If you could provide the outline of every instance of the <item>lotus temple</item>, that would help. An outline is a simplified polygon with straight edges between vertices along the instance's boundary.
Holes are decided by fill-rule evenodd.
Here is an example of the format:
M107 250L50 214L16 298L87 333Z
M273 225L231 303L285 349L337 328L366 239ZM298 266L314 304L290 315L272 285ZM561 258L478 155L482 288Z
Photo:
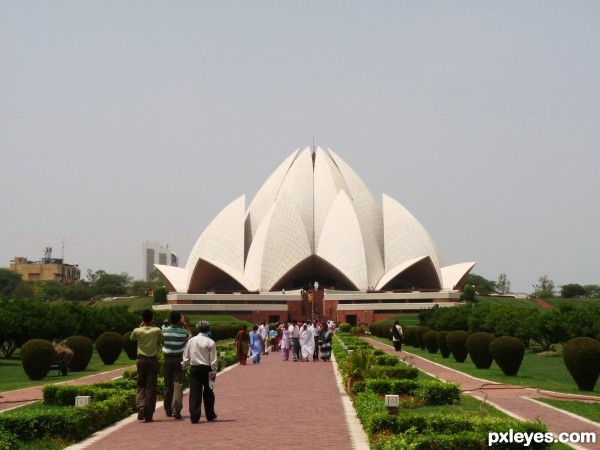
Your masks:
M355 171L330 149L307 148L295 151L271 174L247 207L245 195L234 200L217 215L199 237L184 268L164 265L155 265L167 280L169 291L167 304L155 308L207 315L229 315L254 323L265 320L271 322L316 317L354 324L368 323L437 305L450 307L459 301L461 288L475 261L445 266L433 240L423 225L401 204L384 194L380 205Z

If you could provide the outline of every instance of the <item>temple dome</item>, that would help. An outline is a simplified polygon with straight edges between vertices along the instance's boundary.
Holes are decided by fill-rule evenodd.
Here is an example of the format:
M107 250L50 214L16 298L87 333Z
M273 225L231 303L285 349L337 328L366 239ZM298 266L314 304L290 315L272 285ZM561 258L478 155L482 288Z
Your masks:
M307 148L294 151L267 179L246 210L244 195L233 201L218 214L199 237L184 268L156 265L169 282L171 290L184 293L197 293L213 290L242 290L263 292L305 288L317 280L322 287L354 291L407 289L452 290L463 281L475 263L465 263L444 267L436 246L428 232L408 210L387 195L383 196L383 209L379 206L366 185L350 167L331 149Z

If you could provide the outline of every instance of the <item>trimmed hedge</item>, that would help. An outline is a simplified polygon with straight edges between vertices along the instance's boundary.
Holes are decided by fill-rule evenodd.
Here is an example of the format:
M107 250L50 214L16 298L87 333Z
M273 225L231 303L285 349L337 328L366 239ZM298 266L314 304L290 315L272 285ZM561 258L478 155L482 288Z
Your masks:
M137 360L137 352L138 342L130 339L132 331L127 331L129 332L124 333L122 337L122 343L123 349L130 360Z
M118 358L123 348L122 335L116 332L107 331L101 334L96 341L95 345L99 356L105 365L112 365Z
M135 394L136 384L129 382L120 384L110 384L111 382L107 382L105 386L93 385L70 386L54 385L49 385L43 388L43 401L45 405L64 406L69 407L74 405L76 396L90 396L92 402L98 402L110 399L111 397L123 395L128 396L131 401L135 404Z
M438 352L439 348L439 347L437 339L437 332L432 330L430 330L423 334L423 339L425 346L427 350L430 354L434 354Z
M20 350L20 355L24 371L31 380L43 380L48 373L50 367L55 357L56 353L52 344L50 341L42 339L32 339L23 344Z
M68 347L75 353L69 364L69 369L74 372L84 371L91 360L93 353L93 344L92 340L85 336L78 335L67 338L65 344Z
M412 395L417 399L429 405L455 404L459 402L461 393L460 386L453 383L448 383L432 380L408 380L371 379L363 382L357 382L353 387L353 393L358 394L365 392L371 392L378 395Z
M481 417L468 414L431 414L402 410L398 416L390 415L383 402L375 392L367 391L355 397L354 402L358 417L365 431L371 438L371 448L386 450L401 449L444 450L466 449L481 450L488 448L487 438L489 432L506 433L511 429L515 433L547 433L546 427L538 422L529 422L508 418ZM523 449L523 443L508 443L501 442L494 444L494 449L509 450ZM531 442L530 449L543 450L550 448L550 443Z
M376 351L374 351L374 354L376 354L375 362L377 365L386 366L395 366L401 363L397 356L390 355L383 353L385 354L380 354Z
M4 429L13 434L21 441L32 441L47 438L59 437L64 440L79 441L104 428L130 415L135 412L135 404L130 395L119 394L112 396L105 401L93 402L88 405L80 407L65 407L58 410L40 411L24 411L17 409L0 415L0 429Z
M468 351L466 343L469 335L466 331L462 330L457 330L449 332L446 336L446 341L447 345L457 363L464 363L468 355Z
M415 333L416 337L417 344L420 349L425 350L426 348L425 342L423 337L425 333L431 331L431 328L427 326L418 326Z
M395 428L390 429L390 423L384 420L379 423L377 418L369 423L374 433L383 430L389 430L396 434L408 433L411 429L415 430L418 444L416 448L453 449L473 448L477 449L488 448L487 439L489 432L506 433L511 430L515 433L544 433L548 431L544 425L538 422L530 422L509 418L500 418L484 417L462 414L430 414L426 415L417 412L398 415ZM499 443L494 444L494 449L510 449L523 448L523 443ZM528 449L546 449L550 447L549 443L538 443L532 442ZM456 438L461 445L457 447L446 447L450 444L457 445ZM435 445L430 447L430 443Z
M418 377L419 371L416 367L403 364L399 365L389 366L379 366L380 370L380 376L391 379L414 379Z
M568 370L581 391L593 391L600 374L600 342L592 338L586 337L578 337L568 341L563 348L563 359Z
M413 326L408 326L410 327L403 327L403 331L404 343L405 345L410 346L417 348L418 348L417 338L416 337L416 333L417 327Z
M490 351L495 361L501 369L504 374L508 376L515 376L518 372L524 356L525 348L524 344L517 338L509 336L503 336L494 339L489 345Z
M437 340L437 342L440 353L443 358L448 358L451 354L451 352L447 344L447 340L446 339L448 332L449 331L438 331L436 336Z
M339 327L339 329L342 333L343 332L347 333L351 331L352 327L349 323L341 323Z
M475 332L470 335L467 340L467 348L471 359L477 368L482 369L489 369L493 362L493 358L489 348L490 343L494 340L495 336L493 334L485 332Z

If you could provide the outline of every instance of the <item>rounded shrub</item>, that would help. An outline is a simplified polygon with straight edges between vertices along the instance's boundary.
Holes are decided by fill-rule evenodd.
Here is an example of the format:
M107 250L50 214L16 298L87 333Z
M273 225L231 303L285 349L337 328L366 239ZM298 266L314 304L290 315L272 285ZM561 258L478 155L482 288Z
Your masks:
M439 334L435 331L431 330L423 334L423 338L424 344L429 353L433 354L438 352L439 347L438 345L437 338L437 334Z
M403 333L404 341L405 345L416 347L418 347L417 341L416 338L416 328L418 327L410 326L408 327L403 327Z
M493 339L490 344L489 348L494 360L501 369L504 374L508 376L515 376L518 372L524 356L525 348L524 344L517 338L510 336L504 336Z
M363 335L365 331L363 327L359 326L357 326L351 328L351 333L354 335Z
M446 343L456 362L463 363L466 359L468 355L467 342L469 334L463 330L457 330L449 332L446 336Z
M339 327L339 330L342 332L350 332L352 328L352 326L348 323L341 323Z
M587 337L577 337L568 341L563 348L563 359L568 370L575 381L579 389L583 391L593 391L600 374L600 342L595 339Z
M122 337L122 341L123 349L127 355L129 359L133 360L137 360L137 342L130 339L132 331L124 333Z
M24 371L31 380L43 380L47 374L56 354L53 346L50 341L41 339L33 339L24 343L19 350Z
M489 369L493 363L493 358L489 348L490 343L496 338L493 334L485 332L475 332L470 335L467 341L467 349L471 359L477 368L482 369Z
M105 365L112 365L118 358L123 348L122 335L116 332L112 332L108 331L101 334L97 339L95 345L99 356Z
M85 336L78 335L76 336L72 336L66 339L65 345L71 349L74 353L73 357L69 363L69 369L73 372L77 372L84 371L87 367L92 357L93 351L93 344L92 340Z
M431 328L427 326L418 326L416 329L416 338L418 347L422 349L423 350L427 349L426 348L424 341L423 336L426 332L431 331Z
M440 353L443 358L449 358L451 352L447 344L446 337L448 333L448 331L438 331L436 337L438 346Z

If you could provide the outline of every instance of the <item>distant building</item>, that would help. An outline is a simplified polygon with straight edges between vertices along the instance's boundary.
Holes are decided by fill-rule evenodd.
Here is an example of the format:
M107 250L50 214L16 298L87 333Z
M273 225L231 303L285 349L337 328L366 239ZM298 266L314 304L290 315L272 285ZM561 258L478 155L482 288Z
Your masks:
M178 267L178 256L174 253L172 253L168 247L156 242L149 243L148 241L143 244L143 275L145 280L148 280L150 275L155 268L155 264Z
M64 264L63 259L47 257L41 259L41 261L29 261L27 257L16 257L10 263L10 270L22 276L23 281L29 282L33 282L45 280L54 280L66 284L70 284L78 282L80 278L80 270L78 265Z

